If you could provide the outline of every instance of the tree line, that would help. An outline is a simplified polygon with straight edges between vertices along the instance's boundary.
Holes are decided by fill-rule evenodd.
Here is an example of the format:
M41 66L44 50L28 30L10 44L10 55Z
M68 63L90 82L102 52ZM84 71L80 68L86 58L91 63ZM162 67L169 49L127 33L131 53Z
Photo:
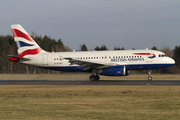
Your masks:
M27 74L37 74L56 73L60 73L57 71L55 71L44 69L39 68L16 63L8 61L8 59L7 55L18 55L17 50L15 42L13 36L9 35L3 36L5 35L1 35L0 38L0 73L7 73L18 74L22 73ZM40 36L36 36L38 35L32 33L32 36L39 46L46 51L53 52L59 52L72 51L70 48L64 45L61 39L56 40L51 38L51 37L45 35L44 37ZM179 46L175 46L175 47L172 51L169 47L165 46L161 49L159 50L165 53L170 57L171 57L175 60L176 64L174 66L167 68L155 70L153 70L153 73L164 73L162 74L168 73L172 73L176 74L180 72L180 44ZM108 48L104 45L100 46L97 46L93 49L97 51L102 50L108 50ZM88 51L88 49L86 45L84 44L82 45L80 45L80 51ZM133 73L147 73L147 71L130 71ZM124 47L120 48L121 47L115 47L114 50L125 50L125 48ZM154 46L150 49L157 50L158 50L156 46Z

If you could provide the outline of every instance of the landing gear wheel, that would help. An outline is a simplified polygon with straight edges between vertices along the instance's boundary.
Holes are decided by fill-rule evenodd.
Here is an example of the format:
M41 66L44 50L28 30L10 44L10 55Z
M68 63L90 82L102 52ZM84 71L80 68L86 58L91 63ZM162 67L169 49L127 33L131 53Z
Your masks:
M99 75L95 75L95 81L99 81L100 78Z
M151 71L149 69L148 72L148 80L151 81L152 79L151 75Z
M96 76L92 75L89 77L90 81L95 81L95 77Z
M149 75L148 80L151 81L152 79L151 75L150 77Z
M99 81L100 78L99 75L92 75L88 78L92 81Z

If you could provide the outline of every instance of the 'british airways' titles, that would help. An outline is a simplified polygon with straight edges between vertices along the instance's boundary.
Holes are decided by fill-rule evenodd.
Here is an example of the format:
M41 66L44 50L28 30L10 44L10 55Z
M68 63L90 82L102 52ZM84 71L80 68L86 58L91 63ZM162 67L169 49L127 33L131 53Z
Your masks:
M114 58L110 60L112 61L110 62L118 62L131 61L144 61L144 58Z

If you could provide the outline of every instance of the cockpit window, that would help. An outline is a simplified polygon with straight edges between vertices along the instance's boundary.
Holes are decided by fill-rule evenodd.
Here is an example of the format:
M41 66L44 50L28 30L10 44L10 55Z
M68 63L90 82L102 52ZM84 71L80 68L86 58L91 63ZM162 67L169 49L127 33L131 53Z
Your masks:
M159 54L159 57L167 57L167 55L165 54Z

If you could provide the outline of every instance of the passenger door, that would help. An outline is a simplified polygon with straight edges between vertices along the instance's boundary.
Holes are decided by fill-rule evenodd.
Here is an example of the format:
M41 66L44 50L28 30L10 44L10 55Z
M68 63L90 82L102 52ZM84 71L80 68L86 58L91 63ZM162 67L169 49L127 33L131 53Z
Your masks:
M42 65L48 65L48 54L43 54L42 59Z
M153 53L148 50L146 50L146 62L152 62L152 58L151 58L153 54L151 54Z

